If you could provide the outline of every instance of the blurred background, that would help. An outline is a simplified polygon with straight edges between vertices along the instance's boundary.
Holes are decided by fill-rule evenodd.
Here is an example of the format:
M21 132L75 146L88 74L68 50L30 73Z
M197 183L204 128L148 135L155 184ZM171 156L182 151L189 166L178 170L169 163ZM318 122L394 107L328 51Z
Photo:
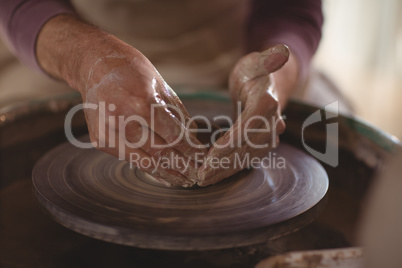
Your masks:
M314 65L331 78L351 102L358 116L371 123L402 139L402 125L401 121L402 109L402 0L323 0L323 8L325 19L323 31L323 37L318 51L314 59Z

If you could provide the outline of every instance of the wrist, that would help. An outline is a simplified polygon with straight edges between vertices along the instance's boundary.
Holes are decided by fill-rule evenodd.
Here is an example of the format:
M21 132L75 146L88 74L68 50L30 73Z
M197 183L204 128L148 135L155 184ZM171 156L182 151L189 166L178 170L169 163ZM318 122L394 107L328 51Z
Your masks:
M74 15L59 15L48 21L43 27L38 37L36 51L39 64L48 74L58 79L65 80L70 86L84 94L88 78L92 69L97 63L101 62L102 57L106 57L117 51L122 53L131 52L133 48L111 35L97 28L82 21Z

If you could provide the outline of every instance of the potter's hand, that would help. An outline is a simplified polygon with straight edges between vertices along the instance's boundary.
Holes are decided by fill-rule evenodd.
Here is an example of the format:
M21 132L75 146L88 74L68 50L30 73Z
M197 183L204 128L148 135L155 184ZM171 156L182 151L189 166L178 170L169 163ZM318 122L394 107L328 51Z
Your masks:
M189 119L189 115L180 100L175 93L163 79L148 60L135 49L133 54L112 54L99 59L98 63L91 69L89 78L85 89L81 90L84 102L92 104L105 103L105 114L100 114L99 110L85 109L85 113L92 142L96 142L97 148L113 155L130 161L140 169L170 184L187 187L193 185L197 174L194 161L189 159L204 151L197 149L198 141L186 126ZM155 146L162 146L165 148L159 148Z
M196 153L203 153L206 149L198 149L199 142L186 125L188 114L181 102L173 91L165 82L148 59L137 50L118 39L69 15L62 15L54 18L45 24L38 38L37 51L38 59L43 69L51 75L64 80L81 93L84 103L88 105L85 111L91 141L99 149L113 155L130 161L140 169L153 175L164 182L179 186L193 186L197 174L194 162L189 160L194 157ZM171 159L178 159L175 163Z
M228 177L250 165L246 160L246 166L241 165L247 154L249 154L249 159L260 159L268 154L266 153L277 145L279 141L278 135L284 131L285 125L280 116L280 109L276 91L275 80L272 74L283 66L287 61L289 57L289 51L287 47L283 45L277 45L261 53L255 52L249 54L240 59L234 68L229 79L229 88L234 102L241 112L233 126L218 140L209 151L206 160L198 172L200 181L198 184L202 186L216 183L223 179ZM231 163L228 165L216 165L218 160L222 163Z

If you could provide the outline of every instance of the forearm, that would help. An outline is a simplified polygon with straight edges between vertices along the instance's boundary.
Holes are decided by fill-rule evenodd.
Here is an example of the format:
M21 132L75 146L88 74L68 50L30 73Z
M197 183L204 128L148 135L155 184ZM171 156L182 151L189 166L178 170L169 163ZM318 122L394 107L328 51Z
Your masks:
M321 36L321 30L323 19L320 0L283 0L279 1L261 0L254 0L248 27L248 47L250 51L261 51L273 45L280 44L286 44L289 48L297 64L298 74L298 83L302 85L307 75L310 61L318 46Z
M84 22L74 15L61 15L53 18L44 25L38 37L36 49L37 60L44 71L56 78L64 80L72 87L80 91L84 89L91 69L100 58L109 55L115 51L132 53L133 48L111 35L95 27Z
M0 34L2 38L6 43L10 49L23 63L35 69L40 70L35 53L35 47L38 33L46 22L55 16L62 14L74 14L75 12L68 0L0 0Z

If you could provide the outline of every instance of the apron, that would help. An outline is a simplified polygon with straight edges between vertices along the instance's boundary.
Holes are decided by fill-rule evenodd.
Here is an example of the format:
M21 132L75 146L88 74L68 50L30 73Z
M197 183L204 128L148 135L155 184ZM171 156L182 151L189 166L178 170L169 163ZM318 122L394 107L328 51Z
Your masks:
M249 0L147 0L73 0L72 3L80 15L88 21L112 34L141 51L155 66L168 83L173 85L189 85L222 86L226 84L229 72L239 58L244 52L243 48L246 19L249 12Z

